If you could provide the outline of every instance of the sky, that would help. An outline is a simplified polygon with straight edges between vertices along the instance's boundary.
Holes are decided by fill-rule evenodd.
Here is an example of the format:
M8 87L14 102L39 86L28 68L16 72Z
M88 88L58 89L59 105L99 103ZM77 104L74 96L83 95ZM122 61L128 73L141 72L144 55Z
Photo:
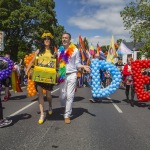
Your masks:
M86 37L89 42L91 45L96 46L98 42L102 47L104 45L109 45L113 34L116 43L117 38L118 39L122 39L127 41L128 42L132 41L131 37L130 39L129 31L125 29L124 25L123 24L123 20L120 16L120 11L122 11L125 6L129 4L132 0L53 0L55 1L55 5L56 17L58 21L59 25L60 25L64 26L65 30L71 34L72 36L72 42L76 44L78 41L79 34L80 36L81 34L82 38Z

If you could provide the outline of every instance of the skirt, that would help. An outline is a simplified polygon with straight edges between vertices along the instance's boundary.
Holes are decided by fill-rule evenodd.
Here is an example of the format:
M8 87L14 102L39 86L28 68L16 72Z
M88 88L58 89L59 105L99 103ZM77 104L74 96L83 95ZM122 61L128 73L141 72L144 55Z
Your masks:
M37 91L37 86L39 86L43 88L45 90L52 91L54 86L54 84L43 83L39 82L35 82L35 86Z

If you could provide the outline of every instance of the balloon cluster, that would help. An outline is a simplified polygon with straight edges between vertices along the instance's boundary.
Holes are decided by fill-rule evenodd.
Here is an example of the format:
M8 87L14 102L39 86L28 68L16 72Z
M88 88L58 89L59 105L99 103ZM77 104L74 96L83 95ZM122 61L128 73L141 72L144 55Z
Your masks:
M11 73L13 68L13 64L12 60L8 59L10 58L1 57L0 58L3 62L7 62L8 65L7 68L0 71L0 80L7 78ZM1 69L1 68L0 67L0 69Z
M147 75L142 75L142 69L145 68L150 68L150 60L135 60L137 61L133 61L131 64L133 75L133 79L134 83L135 91L137 95L138 100L141 101L150 101L150 93L145 91L144 88L144 84L150 84L150 77L146 76Z
M36 95L36 91L34 81L33 81L29 78L31 70L31 68L28 73L28 82L27 79L23 79L27 82L27 90L28 96L35 96ZM33 58L35 54L33 52L32 54L26 55L24 59L25 65L26 67L26 69Z
M93 59L91 62L91 69L92 83L91 88L92 86L92 95L94 98L107 97L111 94L115 92L116 91L120 84L121 78L121 74L117 67L114 65L110 63L103 60ZM112 76L112 81L110 85L105 88L102 88L101 86L100 73L100 69L106 70L109 71Z
M13 68L13 64L12 60L8 59L10 58L0 57L0 60L3 62L7 63L7 68L4 69L0 68L0 90L1 92L2 82L1 84L2 80L3 79L4 79L8 77L11 73Z

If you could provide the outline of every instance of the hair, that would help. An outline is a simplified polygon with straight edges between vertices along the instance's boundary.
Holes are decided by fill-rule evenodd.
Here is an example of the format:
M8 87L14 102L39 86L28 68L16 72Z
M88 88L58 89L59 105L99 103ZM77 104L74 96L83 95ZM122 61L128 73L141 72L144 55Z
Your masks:
M7 51L6 50L5 55L10 55L10 53L11 52Z
M61 35L63 36L65 34L69 35L70 40L71 38L71 34L67 32L65 32Z
M130 60L132 61L134 59L131 57L127 57L127 61Z
M39 50L39 54L43 54L45 51L44 39L41 39L41 44ZM50 46L49 47L52 54L53 56L54 52L54 40L53 39L49 37L50 41Z

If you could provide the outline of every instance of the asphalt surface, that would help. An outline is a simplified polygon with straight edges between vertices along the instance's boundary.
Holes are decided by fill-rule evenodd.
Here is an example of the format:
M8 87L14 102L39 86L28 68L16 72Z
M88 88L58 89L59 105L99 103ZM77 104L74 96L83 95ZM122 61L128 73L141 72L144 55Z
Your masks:
M45 120L44 124L40 125L38 124L39 114L38 104L37 100L37 96L31 98L27 97L26 89L24 87L22 93L17 93L11 92L12 96L10 100L6 102L2 102L4 110L4 116L9 118L13 120L13 123L9 126L4 128L0 128L0 150L150 150L150 111L148 108L148 103L138 103L136 100L134 107L127 103L125 99L124 89L119 89L113 94L109 96L113 99L112 100L102 99L102 102L96 103L92 103L88 100L91 96L90 88L86 87L82 88L78 88L74 99L72 116L71 120L71 124L65 124L61 112L59 98L59 87L56 86L52 94L53 96L53 115L48 117L47 113L48 105L45 100ZM4 95L2 93L2 101Z

